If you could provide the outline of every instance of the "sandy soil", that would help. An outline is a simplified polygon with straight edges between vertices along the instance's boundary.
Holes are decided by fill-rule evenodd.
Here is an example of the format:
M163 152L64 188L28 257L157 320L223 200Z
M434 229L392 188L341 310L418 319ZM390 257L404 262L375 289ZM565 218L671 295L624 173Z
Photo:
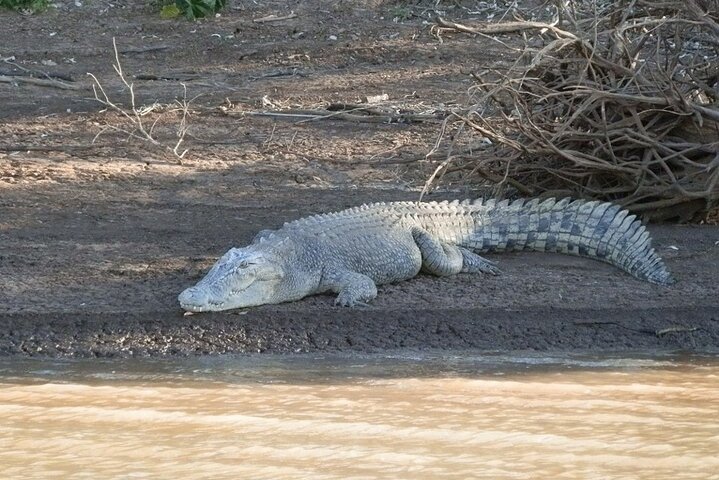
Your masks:
M715 226L652 226L658 249L680 282L670 289L642 283L609 266L577 258L532 253L495 256L505 274L498 277L421 278L381 288L379 297L368 309L335 309L329 296L244 311L183 317L176 303L177 293L194 282L225 249L248 242L256 231L311 213L340 209L363 202L414 199L436 163L420 160L438 139L439 123L357 123L328 119L313 122L248 115L267 108L317 109L334 102L357 103L370 95L388 94L388 103L415 113L436 113L467 100L468 71L512 54L498 43L464 36L434 37L426 23L435 12L419 7L399 7L389 2L236 2L218 18L196 23L159 19L153 9L118 0L75 7L74 2L58 2L59 8L32 17L0 11L0 57L15 59L0 63L0 75L26 75L25 68L64 78L71 90L23 82L0 84L0 355L100 356L242 352L368 351L391 349L459 348L565 350L710 349L719 347L719 286L719 229ZM169 105L182 96L184 82L192 101L182 163L151 144L127 138L128 124L118 113L103 112L93 97L88 71L96 75L113 100L128 104L113 68L112 40L115 36L126 76L134 82L139 105L160 104L145 116L158 141L172 145L181 113ZM480 194L449 179L432 199L471 197ZM259 24L252 19L295 11L295 19ZM455 6L443 12L456 18L477 15Z

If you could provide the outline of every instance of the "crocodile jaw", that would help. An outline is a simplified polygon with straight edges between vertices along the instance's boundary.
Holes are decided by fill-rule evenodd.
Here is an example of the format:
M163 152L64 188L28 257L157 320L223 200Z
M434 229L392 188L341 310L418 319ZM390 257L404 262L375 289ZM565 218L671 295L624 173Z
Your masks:
M284 274L282 267L269 256L248 248L240 249L233 248L221 257L204 278L195 285L183 291L178 297L181 308L190 312L201 312L220 311L272 303L277 303L277 296Z
M243 289L233 290L231 289L220 292L215 292L215 290L201 285L196 285L185 290L178 296L178 300L182 309L191 312L213 312L260 305L274 302L271 301L271 288L266 288L270 285L261 285L265 282L256 282Z

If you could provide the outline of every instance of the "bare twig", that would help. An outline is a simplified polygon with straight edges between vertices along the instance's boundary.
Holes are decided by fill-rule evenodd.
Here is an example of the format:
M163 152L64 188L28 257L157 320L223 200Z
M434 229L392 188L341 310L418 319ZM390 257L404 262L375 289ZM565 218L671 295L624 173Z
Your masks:
M93 139L93 143L101 135L108 130L126 134L129 138L135 138L148 142L154 146L161 148L173 154L179 164L188 150L179 151L188 129L187 120L189 112L189 103L187 99L187 91L186 86L183 82L183 99L176 102L182 114L181 120L176 132L178 139L174 145L167 145L157 140L153 134L154 129L160 118L158 116L149 128L143 118L157 108L158 104L147 106L137 106L136 97L133 83L129 81L123 71L115 38L113 36L113 45L115 60L113 67L129 94L130 104L129 108L125 108L111 100L103 86L94 74L88 73L93 81L93 90L95 98L99 103L121 115L130 125L130 129L107 124Z

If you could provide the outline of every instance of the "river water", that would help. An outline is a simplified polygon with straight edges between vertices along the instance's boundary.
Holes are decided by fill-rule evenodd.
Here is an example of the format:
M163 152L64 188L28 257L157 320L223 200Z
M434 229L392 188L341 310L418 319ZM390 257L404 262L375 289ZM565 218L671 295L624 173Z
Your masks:
M606 357L474 354L386 356L252 356L149 360L0 360L0 478L97 478L370 479L467 479L719 479L719 356Z

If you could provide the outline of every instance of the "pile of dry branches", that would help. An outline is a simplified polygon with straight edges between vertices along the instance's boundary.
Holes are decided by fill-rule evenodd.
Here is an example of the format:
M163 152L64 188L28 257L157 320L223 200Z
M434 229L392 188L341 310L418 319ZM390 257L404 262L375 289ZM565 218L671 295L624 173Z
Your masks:
M536 22L511 22L514 27L525 32L526 44L518 61L509 70L474 73L477 83L472 92L475 105L465 112L455 114L464 124L491 141L491 148L460 161L454 168L469 169L489 183L507 186L529 196L572 196L610 200L656 220L687 220L719 205L719 6L712 0L665 1L632 0L596 2L562 1L562 22L542 25ZM439 19L439 26L482 35L483 30L456 24ZM577 7L592 7L583 13ZM538 34L527 35L527 29Z

